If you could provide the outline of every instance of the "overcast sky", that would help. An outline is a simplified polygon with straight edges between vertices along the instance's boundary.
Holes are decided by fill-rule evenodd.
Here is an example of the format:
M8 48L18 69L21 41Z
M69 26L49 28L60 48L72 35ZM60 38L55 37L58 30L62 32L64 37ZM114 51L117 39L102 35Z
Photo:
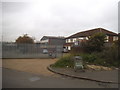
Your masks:
M64 36L66 37L78 32L96 28L100 28L99 27L107 29L114 32L118 32L118 1L120 0L37 0L39 1L36 0L28 2L29 1L23 2L25 1L19 2L11 2L7 2L7 0L3 2L2 3L2 25L3 41L15 41L16 38L24 34L27 34L33 37L38 41L40 40L42 36L46 35L51 36Z

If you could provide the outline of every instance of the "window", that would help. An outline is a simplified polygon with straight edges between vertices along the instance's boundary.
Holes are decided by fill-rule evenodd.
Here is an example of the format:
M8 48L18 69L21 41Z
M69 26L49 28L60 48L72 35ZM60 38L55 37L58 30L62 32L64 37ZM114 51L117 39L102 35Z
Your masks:
M72 40L68 39L68 43L72 42L70 41Z
M86 37L86 41L87 40L90 38Z
M71 48L72 47L68 46L68 50L71 50Z
M78 41L77 41L73 44L75 45L79 45Z
M109 36L106 36L105 40L106 38L105 42L108 42Z
M68 39L66 39L66 43L68 43Z
M70 39L66 39L66 43L70 43L72 41Z
M76 42L76 38L75 39L74 37L73 42Z
M119 39L117 38L119 37L115 36L113 37L113 41L115 41Z

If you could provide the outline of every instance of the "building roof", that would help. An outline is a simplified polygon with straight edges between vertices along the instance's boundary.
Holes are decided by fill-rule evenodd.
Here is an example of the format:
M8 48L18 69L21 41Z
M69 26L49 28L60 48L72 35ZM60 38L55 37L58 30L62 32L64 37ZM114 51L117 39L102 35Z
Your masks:
M99 32L105 33L106 35L113 36L118 36L118 34L111 31L105 30L107 29L100 28L96 28L94 29L88 30L80 32L79 32L68 37L66 39L72 38L83 37L91 36L92 35Z
M54 36L43 36L41 39L41 40L46 39L65 39L65 37L62 37L58 36L60 37Z

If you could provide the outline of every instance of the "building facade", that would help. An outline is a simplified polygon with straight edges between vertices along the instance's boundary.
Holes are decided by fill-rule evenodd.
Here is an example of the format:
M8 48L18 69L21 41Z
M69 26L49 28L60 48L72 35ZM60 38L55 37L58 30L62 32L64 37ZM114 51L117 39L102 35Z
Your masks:
M65 38L63 37L59 37L47 36L43 36L41 40L40 41L41 44L44 45L64 45L65 43Z
M56 52L56 51L60 52L64 51L65 38L63 37L59 37L47 36L43 36L40 41L41 47L44 48L44 51L52 52ZM61 50L56 49L58 48ZM50 48L52 49L47 49Z
M102 28L95 28L97 29L88 30L80 32L77 33L70 36L66 38L66 44L65 45L66 49L71 50L71 46L72 47L76 45L80 45L80 43L85 41L89 39L89 37L96 33L99 33L100 32L105 34L106 36L106 41L104 42L108 43L112 43L117 40L118 40L118 34L107 30Z

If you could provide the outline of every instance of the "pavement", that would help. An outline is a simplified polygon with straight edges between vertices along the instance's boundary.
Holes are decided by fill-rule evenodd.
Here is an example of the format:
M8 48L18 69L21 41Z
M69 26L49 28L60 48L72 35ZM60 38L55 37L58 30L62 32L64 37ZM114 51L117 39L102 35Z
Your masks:
M81 71L79 71L75 72L74 69L66 68L57 68L49 66L48 69L49 70L53 72L61 75L65 75L66 76L75 78L88 80L93 81L107 83L111 83L118 84L118 70L104 71L96 71L90 70L92 71L88 70L85 70L85 72Z

